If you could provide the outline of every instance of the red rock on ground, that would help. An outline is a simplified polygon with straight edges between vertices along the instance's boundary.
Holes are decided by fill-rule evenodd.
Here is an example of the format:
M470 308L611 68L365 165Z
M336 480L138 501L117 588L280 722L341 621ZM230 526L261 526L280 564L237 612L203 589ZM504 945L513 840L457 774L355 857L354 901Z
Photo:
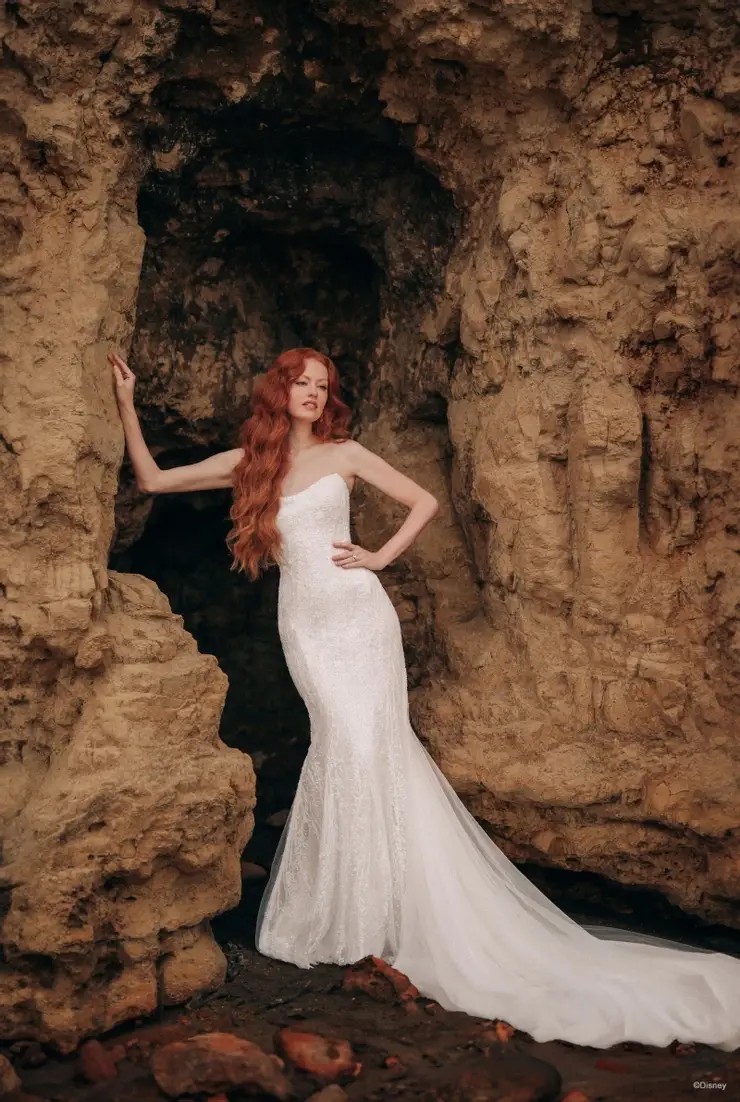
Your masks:
M377 956L369 956L350 966L345 971L342 984L344 990L362 992L379 1001L391 1002L397 999L406 1004L408 1009L418 1009L414 1001L419 997L418 989L410 982L409 978Z
M96 1039L91 1039L86 1041L81 1045L78 1058L80 1074L91 1083L98 1083L116 1078L118 1074L116 1063L126 1051L120 1046L116 1046L116 1053L106 1048Z
M356 1061L351 1047L348 1041L329 1038L317 1033L286 1028L276 1034L274 1043L276 1051L293 1065L322 1079L331 1080L348 1077L356 1077L362 1071L362 1064Z
M479 1039L506 1044L517 1031L514 1027L507 1022L502 1020L496 1020L492 1026L486 1028L478 1035Z
M151 1063L152 1072L159 1088L172 1097L193 1093L216 1093L237 1088L248 1089L256 1087L264 1093L278 1099L287 1099L292 1096L292 1088L282 1070L283 1064L279 1057L266 1053L257 1045L246 1039L225 1032L202 1033L186 1040L173 1042L155 1051Z

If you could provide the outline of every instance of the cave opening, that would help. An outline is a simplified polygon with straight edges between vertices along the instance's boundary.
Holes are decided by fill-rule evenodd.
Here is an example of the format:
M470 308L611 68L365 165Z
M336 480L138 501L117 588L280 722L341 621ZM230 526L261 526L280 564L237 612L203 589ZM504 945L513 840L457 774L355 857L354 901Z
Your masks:
M139 287L131 363L137 377L136 404L147 444L162 469L191 462L238 444L238 428L248 415L252 381L283 348L306 344L324 350L338 364L342 396L353 410L353 435L376 417L391 385L380 369L397 330L405 348L410 346L409 323L437 292L457 226L453 199L406 148L402 132L383 120L376 100L374 123L364 100L360 113L331 114L320 123L285 106L286 89L277 105L229 106L206 80L167 80L155 100L158 114L145 133L152 160L139 192L139 220L146 237ZM216 656L230 683L219 733L225 742L250 754L257 777L256 828L243 856L268 866L280 831L264 823L290 806L309 741L308 716L285 667L277 631L277 569L268 570L255 584L233 570L225 543L231 494L226 491L148 496L139 493L126 460L119 490L111 568L152 578L203 650ZM410 415L444 421L444 400L434 383L429 395Z

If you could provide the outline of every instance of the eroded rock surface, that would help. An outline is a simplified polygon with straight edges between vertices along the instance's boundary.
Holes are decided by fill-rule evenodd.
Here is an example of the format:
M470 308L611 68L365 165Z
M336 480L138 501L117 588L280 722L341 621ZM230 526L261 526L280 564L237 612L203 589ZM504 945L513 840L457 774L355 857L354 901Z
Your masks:
M237 902L240 852L251 831L255 780L249 757L217 738L227 680L148 579L108 568L158 529L156 509L123 478L114 511L123 445L104 355L111 343L131 352L146 437L164 467L232 445L257 371L286 343L319 344L337 359L362 441L437 493L443 508L413 549L384 576L405 627L414 725L466 800L510 855L600 872L623 883L655 886L693 913L738 926L737 568L738 534L738 118L740 79L731 4L586 8L577 2L473 3L466 0L315 0L302 3L58 3L24 0L6 6L0 123L3 320L1 618L6 728L0 784L3 829L2 1030L72 1045L78 1037L218 982L222 964L207 918ZM225 671L268 669L276 650L248 630L219 652L215 590L193 603ZM285 751L248 696L236 696L240 744L266 772ZM357 538L373 547L402 514L368 487L357 494ZM192 526L205 517L203 497L190 496Z

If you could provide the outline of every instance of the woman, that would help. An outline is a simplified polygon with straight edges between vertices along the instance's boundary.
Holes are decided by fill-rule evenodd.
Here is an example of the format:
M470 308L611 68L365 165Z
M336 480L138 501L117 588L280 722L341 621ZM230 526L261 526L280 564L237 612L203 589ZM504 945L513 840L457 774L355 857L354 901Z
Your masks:
M328 356L300 347L281 354L254 387L252 416L242 426L242 446L183 467L160 471L144 443L133 406L134 375L117 355L109 354L127 443L139 487L152 493L234 486L230 543L236 566L255 578L270 561L279 563L278 627L287 665L310 716L311 742L259 910L256 943L260 952L307 968L318 962L352 963L370 954L386 960L445 1008L507 1021L539 1041L559 1039L600 1048L630 1040L664 1047L673 1041L702 1042L731 1051L740 1046L740 961L730 956L618 928L579 925L562 912L509 861L467 810L414 733L409 721L406 674L399 619L376 574L407 548L438 510L436 498L347 435L348 410L339 397L337 371ZM360 477L411 509L397 533L375 552L349 541L349 492Z

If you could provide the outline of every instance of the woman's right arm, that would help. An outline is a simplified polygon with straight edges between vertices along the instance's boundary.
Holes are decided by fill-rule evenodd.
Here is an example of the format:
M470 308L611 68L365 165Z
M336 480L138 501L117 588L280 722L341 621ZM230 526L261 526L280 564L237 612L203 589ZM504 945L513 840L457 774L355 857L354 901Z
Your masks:
M236 448L215 454L199 462L163 470L159 468L151 454L144 439L134 404L133 396L135 381L134 374L123 359L112 351L107 354L113 370L116 398L125 436L127 449L139 489L149 493L185 492L198 490L227 488L232 485L232 472L243 457L243 448Z

